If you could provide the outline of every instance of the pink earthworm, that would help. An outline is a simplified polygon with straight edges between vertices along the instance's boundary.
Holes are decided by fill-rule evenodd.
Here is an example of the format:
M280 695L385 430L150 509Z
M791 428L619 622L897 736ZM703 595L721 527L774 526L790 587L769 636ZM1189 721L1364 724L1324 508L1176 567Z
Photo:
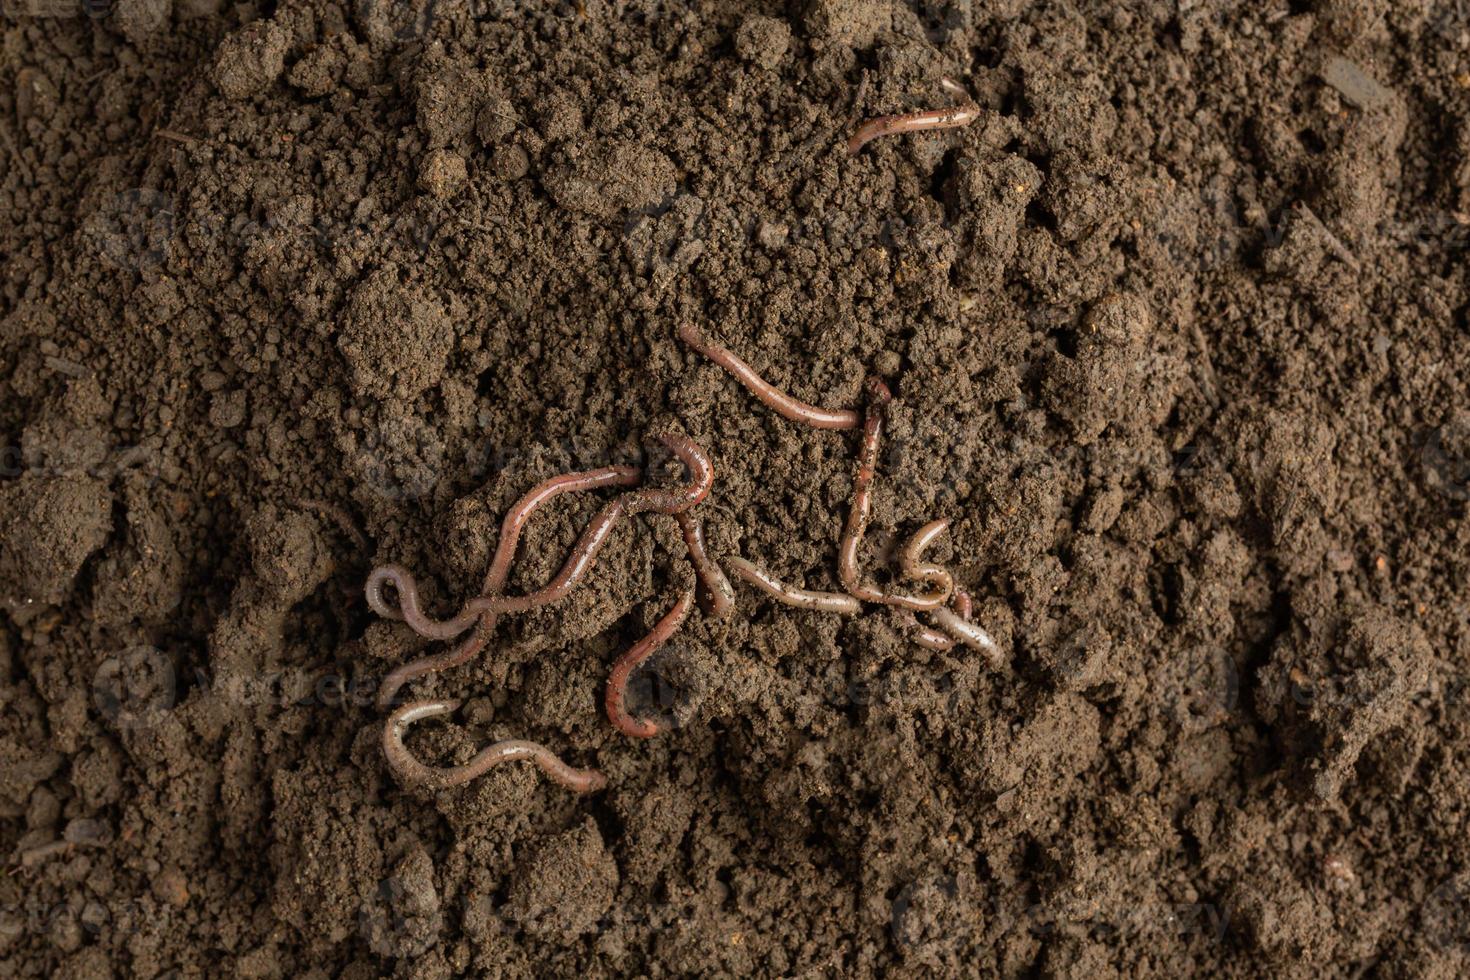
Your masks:
M713 485L713 466L708 456L700 446L689 438L674 434L663 434L655 437L683 460L693 479L678 491L651 488L628 492L611 502L587 525L568 559L552 582L536 592L524 596L499 598L492 602L491 607L497 613L519 613L563 599L585 578L612 529L622 517L650 511L674 515L682 514L705 499Z
M936 629L922 625L911 610L899 610L899 615L902 622L912 628L911 639L920 646L933 651L944 652L951 650L959 641Z
M432 621L420 610L416 585L410 573L396 565L381 566L371 572L365 591L368 605L382 617L403 620L420 635L432 639L448 640L460 635L484 614L522 613L561 600L585 579L611 532L623 516L650 511L677 514L692 508L707 496L713 484L713 467L706 453L688 437L666 434L656 437L683 460L692 475L691 483L679 490L647 489L628 492L608 504L586 525L565 564L549 584L530 594L512 597L481 595L467 602L451 620ZM398 591L399 601L396 611L382 599L382 585L390 581Z
M862 124L846 143L849 156L856 156L869 141L883 136L967 126L981 116L979 107L972 105L876 117Z
M946 633L965 645L982 653L991 667L998 668L1003 665L1002 655L997 644L983 628L962 618L959 614L946 606L930 611L929 616L935 624Z
M958 588L954 593L952 605L958 615L963 619L967 621L972 620L973 609L971 595L966 591Z
M491 607L492 600L484 596L471 601L449 620L431 620L421 610L416 583L412 575L400 566L389 564L372 569L364 589L367 604L381 617L405 621L417 634L430 639L448 640L458 636L475 623L482 613ZM382 594L383 586L390 583L395 587L398 600L396 608L386 603Z
M641 480L641 471L633 467L610 466L588 471L565 474L544 481L518 500L503 518L498 544L485 579L482 594L486 596L497 596L504 587L522 531L535 510L555 497L568 492L590 490L608 486L633 486ZM467 663L482 651L498 616L493 610L483 611L474 632L453 650L419 659L399 667L384 677L376 702L381 710L387 708L403 685L426 674L445 670Z
M507 740L495 743L479 751L471 761L463 765L445 768L428 766L415 759L402 742L406 728L421 719L450 714L459 708L459 701L425 701L406 704L399 708L387 719L382 738L384 752L390 766L403 782L409 785L437 789L464 785L504 762L522 759L532 761L550 778L573 792L590 793L603 789L607 783L605 775L598 770L573 768L565 763L547 748L537 743L524 740Z
M860 600L917 611L929 611L943 605L948 595L910 596L881 590L863 583L858 568L859 553L871 515L871 489L876 473L882 429L886 408L892 399L891 391L881 379L872 376L867 383L869 404L863 427L864 435L853 485L852 500L838 550L838 577L846 592Z
M742 558L732 557L727 559L727 563L740 579L755 586L782 603L806 610L832 612L844 615L855 615L861 611L861 604L856 598L848 594L813 591L783 583L767 572Z
M953 575L941 566L921 561L922 554L936 538L947 531L951 523L947 518L928 522L914 534L899 552L900 567L907 576L934 586L936 595L942 595L941 602L949 599L954 589Z
M689 512L674 515L680 526L693 568L702 588L701 606L710 615L717 619L726 619L734 609L735 598L733 587L718 564L709 557L705 544L702 523Z
M681 340L728 372L762 402L787 419L825 430L856 430L862 423L858 412L851 410L830 410L802 402L766 381L746 362L727 348L706 342L697 329L689 323L678 327L678 335Z
M629 649L615 662L608 680L605 698L606 714L613 726L626 735L636 738L650 738L659 733L656 723L631 717L626 709L626 686L633 671L666 642L669 638L684 622L694 601L693 589L683 592L673 606L657 623L650 632Z

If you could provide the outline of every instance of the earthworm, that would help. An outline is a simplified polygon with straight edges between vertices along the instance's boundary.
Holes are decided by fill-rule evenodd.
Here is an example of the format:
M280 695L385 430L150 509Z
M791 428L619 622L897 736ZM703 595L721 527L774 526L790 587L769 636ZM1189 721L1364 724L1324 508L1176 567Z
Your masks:
M404 621L418 634L430 639L448 640L458 636L475 623L481 614L492 606L492 600L486 597L479 597L467 603L457 615L448 620L436 621L425 616L420 607L416 583L411 574L400 566L389 564L373 569L364 588L365 597L370 608L382 617ZM391 583L399 595L397 608L389 605L383 600L382 589L385 583Z
M856 156L868 142L881 136L967 126L981 116L978 107L971 105L876 117L863 124L846 143L849 156Z
M998 646L985 630L973 623L967 621L954 611L945 606L931 611L929 615L936 625L963 644L984 654L988 663L993 667L999 668L1003 663Z
M951 522L946 518L930 522L919 529L899 552L899 565L907 576L934 585L938 594L942 595L941 601L947 600L953 591L953 576L942 566L920 561L922 554L936 538L948 530Z
M911 627L913 631L911 638L915 643L927 649L942 652L950 651L957 643L955 639L935 629L921 624L914 613L909 610L900 610L899 615L902 622Z
M861 605L856 598L848 594L814 591L783 583L768 573L743 558L729 557L726 562L742 580L757 587L780 602L802 609L837 613L843 615L855 615L861 611Z
M421 719L449 714L458 709L459 701L426 701L409 703L399 708L387 719L382 738L384 752L390 766L405 784L436 789L464 785L503 762L524 759L532 761L550 778L573 792L590 793L603 789L607 782L605 774L593 769L581 770L569 766L547 748L535 742L515 739L498 742L484 748L467 764L448 768L427 766L414 758L403 743L404 730Z
M649 489L632 491L608 503L584 529L566 562L551 582L541 589L523 596L505 597L482 595L467 602L455 617L441 621L430 620L420 610L416 585L411 575L399 566L388 565L372 570L365 591L369 606L382 617L403 620L420 635L432 639L450 640L464 632L483 614L521 613L558 601L571 592L586 577L613 528L623 516L648 511L678 514L704 500L713 484L713 467L706 453L688 437L666 434L656 437L682 459L693 478L687 486L678 490ZM384 601L381 593L383 582L392 582L399 593L399 608L395 610ZM508 563L511 556L498 556Z
M804 423L818 429L831 430L846 430L857 429L861 423L859 412L849 410L828 410L800 401L766 381L746 362L727 348L720 345L707 343L695 327L686 323L678 328L678 338L728 372L762 402L788 420Z
M625 497L628 515L651 511L676 515L687 511L705 499L713 485L713 467L708 455L697 443L685 436L665 432L654 437L681 460L689 471L692 479L688 485L676 491L649 488L629 493Z
M518 500L503 518L499 542L484 582L483 594L490 595L498 594L504 587L523 528L536 509L557 496L569 492L590 490L608 486L636 486L643 476L640 469L623 466L610 466L588 471L566 474L549 479L533 489Z
M657 734L660 728L654 723L629 716L626 709L626 686L633 671L666 642L685 620L694 601L693 589L683 592L673 606L658 622L649 633L630 648L615 662L608 680L605 698L606 714L613 726L626 735L637 738L650 738Z
M628 492L606 505L585 528L567 561L552 582L542 589L524 596L497 598L489 605L496 613L515 613L527 611L560 600L579 584L593 565L611 530L623 516L652 511L678 516L701 502L708 494L713 484L713 468L708 456L698 444L686 437L674 434L665 434L655 437L677 455L690 471L693 480L680 490L646 489Z
M544 481L519 499L503 518L498 544L485 579L482 594L488 596L498 595L504 588L522 530L535 510L555 497L567 492L591 490L607 486L632 486L641 479L641 471L633 467L610 466L589 471L566 474ZM384 677L377 700L380 709L387 708L403 685L423 675L462 665L477 656L484 647L497 617L493 610L482 611L476 631L454 650L418 659L399 667Z
M708 614L717 619L726 619L733 610L735 599L733 587L717 563L709 557L705 546L702 522L687 512L674 515L680 526L692 565L703 589L702 606Z
M912 596L884 591L862 583L858 568L859 553L871 515L871 489L877 466L882 428L887 405L892 401L892 395L886 384L878 377L870 377L867 384L869 403L864 423L864 436L854 480L852 500L838 552L838 578L846 591L857 599L918 611L928 611L941 606L947 597L947 592L943 595ZM926 544L934 537L932 532L922 543Z
M971 620L973 612L971 595L966 591L958 588L954 593L952 605L958 615L963 619L967 621Z

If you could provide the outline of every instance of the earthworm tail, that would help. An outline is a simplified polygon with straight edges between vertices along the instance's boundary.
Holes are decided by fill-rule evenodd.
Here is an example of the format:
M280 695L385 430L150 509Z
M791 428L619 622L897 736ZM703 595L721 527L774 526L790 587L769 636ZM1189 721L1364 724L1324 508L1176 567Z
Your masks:
M399 708L386 721L382 738L383 749L389 765L404 784L435 789L464 785L505 761L531 760L550 778L573 792L590 793L604 789L607 781L604 774L596 770L581 770L569 766L543 745L525 740L507 740L495 743L481 750L468 764L447 768L427 766L414 758L403 743L404 732L409 725L425 718L446 715L458 709L459 701L411 702Z
M843 615L855 615L861 611L861 605L856 598L848 594L813 591L783 583L767 572L742 558L730 557L726 562L742 580L755 586L782 603L803 609L837 613Z
M649 738L659 733L658 726L651 722L629 716L626 707L626 686L633 671L666 642L671 635L682 625L694 601L694 590L686 590L649 633L623 654L615 663L609 677L605 699L606 714L613 726L626 735L637 738Z
M609 486L632 486L641 479L641 471L632 467L610 466L589 471L560 475L541 483L519 499L503 518L499 541L484 582L483 595L497 596L504 587L522 530L531 516L538 508L557 496L571 491L584 491ZM497 618L495 611L487 610L481 614L476 630L453 650L422 658L399 667L384 677L376 702L381 710L390 706L403 685L426 674L445 670L467 663L482 651Z
M1003 660L998 646L984 629L963 619L954 611L945 606L931 611L929 615L937 626L967 646L982 653L990 667L997 668L1003 666Z
M862 586L858 570L858 555L871 513L871 487L876 471L885 410L892 394L881 380L874 378L868 382L870 399L863 425L863 437L853 483L853 492L844 530L839 542L838 563L838 578L846 590L857 598L869 601L879 601L882 593Z
M971 595L966 590L956 590L954 596L953 607L958 615L963 619L967 621L972 620L973 610Z
M707 343L697 329L689 323L678 327L678 335L681 340L728 372L762 402L785 418L821 429L842 430L857 429L861 423L857 411L825 409L800 401L766 381L746 362L727 348L716 344Z
M927 110L903 114L881 116L867 121L847 141L848 156L856 156L869 141L883 136L967 126L979 117L980 111L976 106L961 106L937 110Z
M709 557L705 545L702 523L688 512L676 514L695 573L701 584L703 592L701 604L708 614L717 619L727 618L734 609L735 596L733 587L717 563Z

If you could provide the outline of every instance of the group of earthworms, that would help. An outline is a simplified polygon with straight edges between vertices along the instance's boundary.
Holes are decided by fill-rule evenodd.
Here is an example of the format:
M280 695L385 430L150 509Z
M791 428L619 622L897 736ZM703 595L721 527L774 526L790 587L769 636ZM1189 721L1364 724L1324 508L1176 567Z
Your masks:
M366 602L379 616L402 621L421 637L438 641L462 640L452 649L405 664L385 676L376 701L381 709L392 707L402 686L420 677L470 662L484 649L500 615L522 613L561 601L585 580L614 527L624 518L647 512L672 516L680 527L706 614L722 620L735 610L734 588L705 546L702 524L693 512L714 486L714 470L706 451L686 436L669 433L654 436L687 467L688 483L676 489L642 488L643 473L635 467L611 466L553 477L532 489L507 511L481 592L450 619L433 620L422 611L414 578L399 565L383 565L372 570L365 587ZM782 582L744 557L724 560L737 577L778 601L801 609L855 615L866 602L896 608L911 627L915 643L941 652L962 644L979 652L993 668L1001 665L1001 653L990 636L971 620L971 600L944 567L923 561L923 553L949 527L949 520L935 520L922 526L897 553L902 575L924 587L912 593L883 588L863 579L859 559L870 516L882 429L892 394L876 375L866 380L866 411L825 409L802 402L772 385L730 349L706 341L695 327L685 324L677 332L683 342L731 374L759 400L785 418L821 430L863 430L850 505L838 547L837 573L844 592L815 591ZM452 767L430 767L414 757L404 743L405 730L416 721L457 711L459 701L415 701L398 706L387 719L381 741L389 764L403 784L431 789L463 785L506 760L531 760L552 780L575 792L590 793L606 787L606 777L598 770L572 768L541 744L512 738L483 748L467 763ZM503 593L523 528L537 509L559 495L610 487L625 488L587 523L561 569L545 587L525 595L509 596ZM695 602L695 590L685 590L651 630L613 664L603 701L610 724L632 738L649 738L659 733L656 723L629 715L625 697L630 676L681 627ZM884 135L967 125L979 114L971 107L876 118L860 127L846 144L854 155L870 140ZM396 592L396 606L384 598L387 584Z

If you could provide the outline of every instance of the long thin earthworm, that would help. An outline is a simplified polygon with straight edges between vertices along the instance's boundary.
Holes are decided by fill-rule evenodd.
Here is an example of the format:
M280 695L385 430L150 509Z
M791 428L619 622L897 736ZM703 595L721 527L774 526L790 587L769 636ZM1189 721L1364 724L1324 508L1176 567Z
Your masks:
M829 410L800 401L766 381L746 362L727 348L707 342L693 325L687 323L678 327L678 335L681 340L728 372L762 402L782 416L792 421L803 423L818 429L835 430L858 429L862 417L854 410Z
M927 110L902 114L881 116L867 121L847 141L848 156L856 156L869 141L883 136L967 126L981 116L978 107L971 105L935 110Z
M892 400L891 392L881 379L872 376L866 383L869 403L863 427L864 435L854 478L852 500L838 550L838 577L845 590L851 595L861 600L918 611L927 611L942 606L948 595L947 591L942 595L911 596L882 590L863 583L858 568L858 558L871 514L871 488L876 473L883 423L887 406Z
M693 568L702 587L701 607L715 619L726 619L734 609L735 596L733 587L717 563L709 557L705 544L702 523L688 511L674 516L680 526Z
M650 511L678 515L700 503L708 494L713 484L713 468L708 456L699 445L687 437L674 434L663 434L655 437L677 455L689 470L692 478L689 484L677 490L668 490L651 488L628 492L610 503L588 524L569 558L552 582L542 589L524 596L503 598L493 601L492 608L499 613L516 613L530 610L560 600L576 587L590 570L610 531L622 517Z
M482 594L495 597L503 590L524 527L535 510L557 496L569 492L590 490L608 486L633 486L641 479L641 471L633 467L611 466L588 471L561 475L545 481L520 498L503 517L498 544L485 579ZM452 650L419 659L395 669L384 678L376 700L381 710L387 708L403 685L423 675L462 665L477 656L484 647L497 617L493 611L484 611L473 634Z
M405 784L436 789L464 785L503 762L523 759L532 761L551 779L570 790L580 793L596 792L606 787L606 777L598 770L572 768L541 744L524 740L507 740L495 743L483 749L467 764L448 768L427 766L414 758L403 743L404 732L408 726L422 719L449 714L459 708L459 701L410 702L399 708L387 719L382 736L383 749L390 766Z
M629 492L607 504L584 529L566 562L550 583L535 592L515 597L479 596L467 602L452 619L438 621L427 618L420 609L415 581L407 571L396 565L380 566L370 574L365 593L369 606L382 617L403 620L420 635L432 639L449 640L461 634L484 614L522 613L558 601L571 592L587 576L610 533L623 516L650 511L678 514L704 500L713 484L713 468L707 454L689 438L669 433L656 437L684 461L692 476L690 483L679 490L648 489ZM396 610L382 599L382 585L392 582L400 599Z
M606 714L613 726L626 735L637 738L651 738L660 731L655 723L629 716L626 707L626 687L631 674L671 636L684 622L694 601L693 589L683 592L673 606L658 622L650 632L622 655L615 663L608 680L605 698Z
M947 607L942 607L929 612L930 617L938 627L965 645L982 653L991 667L998 668L1003 664L1002 655L996 643L984 629L975 624L962 619L959 614Z
M861 604L856 598L849 594L814 591L783 583L767 572L742 558L730 557L725 561L740 579L755 586L782 603L806 610L832 612L844 615L855 615L861 611Z

